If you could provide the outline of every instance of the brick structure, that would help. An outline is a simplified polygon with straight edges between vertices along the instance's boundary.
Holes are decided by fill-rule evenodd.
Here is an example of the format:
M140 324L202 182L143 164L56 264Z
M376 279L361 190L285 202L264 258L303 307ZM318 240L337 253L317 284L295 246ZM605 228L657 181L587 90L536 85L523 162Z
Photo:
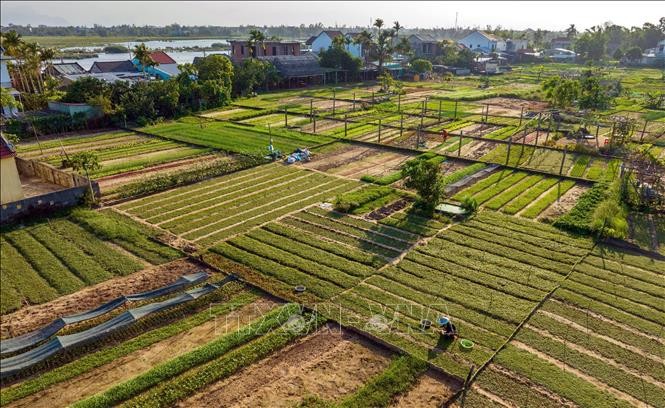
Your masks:
M287 55L300 56L300 43L297 41L266 41L256 45L256 52L255 57L272 56L282 56ZM252 49L248 45L247 41L230 41L231 49L231 58L234 63L238 63L247 58L252 57Z

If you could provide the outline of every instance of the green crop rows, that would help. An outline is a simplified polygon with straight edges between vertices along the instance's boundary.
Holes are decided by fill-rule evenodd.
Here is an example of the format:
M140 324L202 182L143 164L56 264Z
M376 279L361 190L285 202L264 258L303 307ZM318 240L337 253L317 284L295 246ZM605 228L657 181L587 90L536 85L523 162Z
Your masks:
M2 314L7 313L28 304L42 303L64 294L71 293L87 285L92 285L116 276L128 275L143 268L141 263L108 245L108 241L123 247L137 256L153 263L162 263L180 256L178 252L148 240L146 234L134 227L130 221L116 219L109 215L87 211L79 211L70 217L42 222L22 228L15 228L2 233L1 247L3 260L2 265Z

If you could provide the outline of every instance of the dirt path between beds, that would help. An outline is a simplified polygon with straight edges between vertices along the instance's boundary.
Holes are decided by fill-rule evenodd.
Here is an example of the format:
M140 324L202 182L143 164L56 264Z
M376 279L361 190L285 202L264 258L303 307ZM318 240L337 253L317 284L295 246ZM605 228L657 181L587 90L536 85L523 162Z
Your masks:
M136 272L127 276L114 278L43 304L29 306L0 318L0 332L3 338L17 336L29 332L49 323L58 317L82 312L96 307L121 295L150 290L172 283L182 275L196 272L202 270L213 272L202 265L185 259L181 259L165 264L153 267Z
M384 370L389 365L391 353L377 346L360 336L346 331L342 331L336 326L328 325L315 333L299 340L294 344L242 370L229 378L216 383L176 405L180 407L201 406L245 407L290 407L302 400L305 395L315 395L324 399L337 401L361 387L368 379Z
M71 380L59 384L9 405L11 407L50 408L57 406L68 406L76 401L84 399L143 373L162 363L184 354L219 337L232 332L245 325L278 305L275 301L267 299L260 299L227 314L218 317L191 329L120 358L110 363L94 369Z
M407 392L396 399L390 406L393 408L409 408L413 407L424 408L428 407L435 408L440 407L443 402L449 399L460 386L457 382L433 370L429 370L420 376L414 386Z

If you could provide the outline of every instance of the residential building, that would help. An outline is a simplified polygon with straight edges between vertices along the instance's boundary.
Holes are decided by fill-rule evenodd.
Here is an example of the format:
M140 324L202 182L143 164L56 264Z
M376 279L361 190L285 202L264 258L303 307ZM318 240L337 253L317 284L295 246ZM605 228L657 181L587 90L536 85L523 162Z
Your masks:
M19 92L12 88L12 80L8 68L8 63L13 59L6 56L5 53L4 48L0 47L0 87L8 89L9 93L16 98L19 94ZM18 110L9 108L8 106L3 106L0 113L5 116L15 116L18 112Z
M508 53L516 53L528 49L528 40L524 39L506 39L505 42L505 49L500 51L504 51Z
M123 60L119 61L98 61L94 62L89 71L91 73L135 73L140 72L131 60Z
M504 41L493 35L480 31L475 31L460 40L459 39L458 43L475 52L489 53L494 52L505 51L506 45Z
M648 65L665 68L665 40L660 40L662 41L658 42L655 48L645 50L643 54L642 60L639 62L643 65Z
M411 34L407 39L413 51L416 58L433 58L440 54L440 48L439 43L436 38L429 35L417 34Z
M0 135L0 179L3 181L0 184L0 204L4 204L20 200L24 197L22 186L15 160L16 151L13 145L2 135Z
M572 40L565 37L559 37L551 40L550 44L550 48L553 49L563 49L570 50L572 46Z
M349 79L345 71L321 67L317 56L312 53L307 53L300 55L262 56L257 58L268 61L275 67L282 81L276 86L284 88L302 87L312 85L324 85L329 82L336 82Z
M83 74L87 72L77 61L73 63L57 63L48 65L45 70L45 74L49 75L55 78L61 78L67 75L72 75Z
M154 51L150 53L151 59L158 65L146 67L145 72L150 75L161 79L166 80L176 76L180 73L176 61L166 53L163 51ZM131 61L139 71L143 71L142 66L136 57Z
M542 53L543 56L551 59L558 62L562 62L566 61L567 62L574 61L577 56L575 52L567 49L559 48L555 48L557 49L544 50Z
M362 45L353 43L353 40L358 33L350 33L344 34L340 31L326 30L307 40L306 45L310 46L313 53L318 54L323 50L327 50L332 46L334 38L340 37L344 37L348 43L344 47L352 56L360 58L362 57Z
M267 56L281 56L288 55L297 56L301 55L300 50L300 43L296 41L265 41L256 45L255 47L249 47L248 42L246 41L230 41L231 49L231 58L234 63L242 62L245 59L253 56L258 57ZM255 54L253 55L252 48L255 48Z

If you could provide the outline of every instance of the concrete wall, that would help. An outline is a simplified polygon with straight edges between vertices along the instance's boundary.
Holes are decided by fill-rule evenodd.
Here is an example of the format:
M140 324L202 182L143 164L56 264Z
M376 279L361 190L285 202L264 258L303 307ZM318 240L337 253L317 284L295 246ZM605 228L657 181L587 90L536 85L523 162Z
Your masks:
M63 187L68 188L88 185L88 180L84 177L77 174L65 172L45 163L33 160L28 160L16 157L16 166L19 173L28 176L36 176L50 183L62 186Z
M85 113L87 118L95 118L99 117L103 115L100 108L96 106L92 106L84 103L68 103L53 101L48 101L48 109L59 112L68 114L71 116L78 113Z
M24 197L15 159L13 156L0 159L0 172L1 176L0 189L0 204L16 201L22 199Z
M6 204L2 204L0 208L0 222L4 224L19 220L24 217L32 215L46 214L53 211L78 205L88 190L88 186L80 186L24 199ZM97 183L93 181L93 190L98 197L99 194L99 187Z
M48 182L62 186L62 190L5 203L4 199L0 208L0 220L3 224L14 221L27 216L37 214L45 214L55 210L78 205L89 189L90 183L96 197L100 197L100 189L96 180L89 183L88 179L79 175L67 173L48 164L32 160L27 160L15 157L16 167L19 173L29 176L36 176ZM3 186L5 181L3 176Z

